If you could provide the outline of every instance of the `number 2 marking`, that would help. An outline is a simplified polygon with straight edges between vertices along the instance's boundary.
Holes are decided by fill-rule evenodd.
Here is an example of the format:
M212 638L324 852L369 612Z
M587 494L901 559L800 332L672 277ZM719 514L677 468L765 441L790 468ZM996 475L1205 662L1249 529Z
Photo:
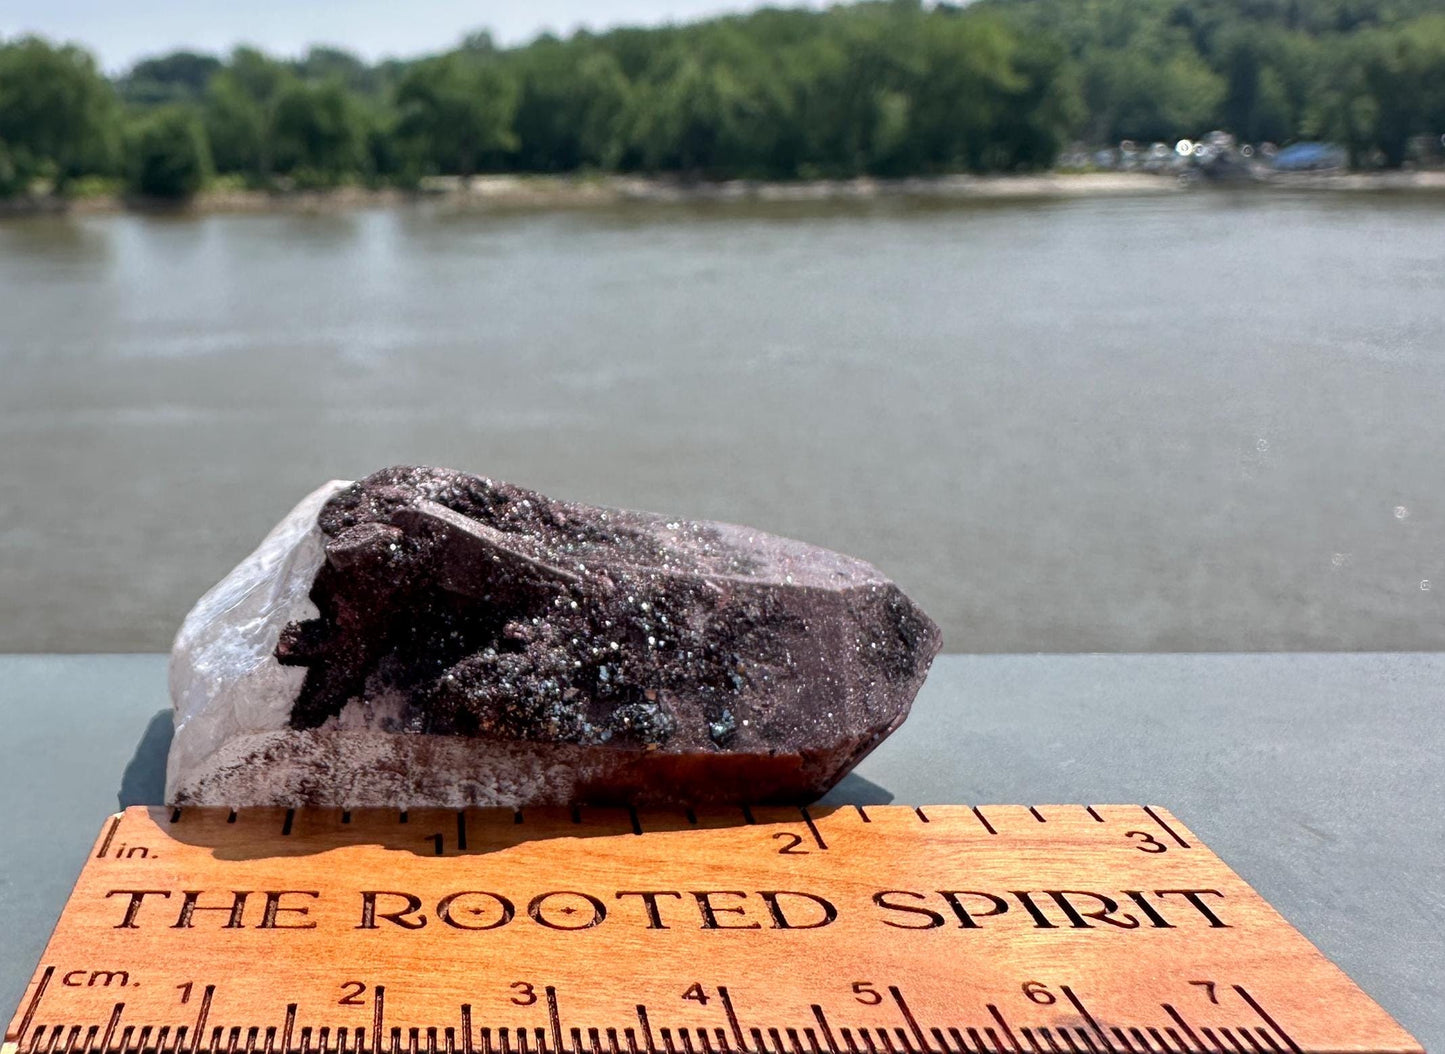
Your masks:
M348 1006L365 1006L362 996L366 989L364 982L354 981L343 982L341 987L345 993L339 1001L337 1005Z
M778 853L782 855L808 855L808 850L796 848L803 842L802 837L795 832L773 832L772 839L791 839L791 841L779 848Z

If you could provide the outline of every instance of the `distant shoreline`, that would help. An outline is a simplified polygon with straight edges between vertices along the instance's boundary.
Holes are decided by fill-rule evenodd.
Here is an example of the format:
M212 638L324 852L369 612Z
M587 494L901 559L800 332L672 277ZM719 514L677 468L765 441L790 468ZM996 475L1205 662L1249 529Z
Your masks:
M862 202L889 199L952 202L1004 202L1017 200L1175 194L1198 188L1271 189L1338 192L1445 192L1445 170L1402 172L1273 174L1246 182L1181 181L1176 175L1133 172L1053 173L994 176L955 176L777 182L742 180L697 183L671 178L632 176L495 175L433 178L416 191L348 186L324 190L265 191L232 189L205 191L185 202L137 199L111 193L65 199L46 196L0 201L0 217L55 213L79 215L125 212L187 214L287 212L331 212L425 202L460 211L579 209L635 204L772 203Z

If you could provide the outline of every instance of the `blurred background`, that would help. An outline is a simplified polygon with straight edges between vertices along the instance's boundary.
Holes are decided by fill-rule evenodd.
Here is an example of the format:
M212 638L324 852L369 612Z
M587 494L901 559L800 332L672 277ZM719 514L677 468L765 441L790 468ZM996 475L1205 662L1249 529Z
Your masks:
M298 2L240 7L152 0L117 8L79 0L11 0L0 13L0 651L164 651L186 609L314 485L396 463L446 464L580 500L747 523L865 557L903 585L942 626L949 652L1442 649L1445 639L1445 0L988 0L723 10L635 0L482 5Z

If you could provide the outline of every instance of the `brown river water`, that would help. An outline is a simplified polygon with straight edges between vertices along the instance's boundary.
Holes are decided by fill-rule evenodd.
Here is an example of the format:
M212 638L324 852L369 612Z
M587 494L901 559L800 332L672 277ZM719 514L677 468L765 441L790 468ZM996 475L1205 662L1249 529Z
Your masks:
M460 214L426 204L337 214L46 217L0 221L0 651L164 650L189 604L248 551L293 502L320 482L400 462L445 464L533 486L556 496L750 524L866 557L902 584L943 627L946 651L1433 649L1445 647L1445 196L1199 192L1181 195L940 207L897 201L835 205L660 205L512 215Z

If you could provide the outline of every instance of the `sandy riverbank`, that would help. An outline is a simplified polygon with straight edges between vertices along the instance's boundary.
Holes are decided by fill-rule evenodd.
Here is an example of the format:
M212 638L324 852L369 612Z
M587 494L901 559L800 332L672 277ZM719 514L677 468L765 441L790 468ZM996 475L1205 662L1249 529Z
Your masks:
M942 201L989 201L1168 194L1221 184L1184 180L1173 174L1112 172L990 176L966 176L773 182L744 180L707 182L632 176L581 177L496 175L432 178L415 191L353 187L299 191L221 190L204 192L185 204L133 199L118 195L97 195L72 199L38 197L0 202L0 216L55 212L86 214L133 210L182 213L329 212L424 201L460 210L586 208L640 203L779 202L803 203L912 199ZM1271 174L1249 182L1227 184L1238 189L1268 188L1336 192L1445 192L1445 171L1408 172Z

